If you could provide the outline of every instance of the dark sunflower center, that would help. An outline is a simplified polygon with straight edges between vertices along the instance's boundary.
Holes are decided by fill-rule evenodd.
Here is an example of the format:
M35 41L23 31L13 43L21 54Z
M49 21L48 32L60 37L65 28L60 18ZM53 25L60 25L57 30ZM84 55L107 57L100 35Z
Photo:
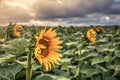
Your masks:
M17 32L21 32L22 30L21 26L20 28L19 26L16 30Z
M48 48L49 47L48 43L45 39L41 39L39 42L39 44L43 45L44 47L45 45L45 48L41 48L41 53L44 57L45 56L49 53Z

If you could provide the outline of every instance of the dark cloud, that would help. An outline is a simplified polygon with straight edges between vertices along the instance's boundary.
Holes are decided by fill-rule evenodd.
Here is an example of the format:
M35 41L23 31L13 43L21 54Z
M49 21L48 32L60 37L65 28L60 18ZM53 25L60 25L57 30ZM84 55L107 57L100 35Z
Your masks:
M23 4L23 6L12 6L8 4L7 3L6 5L7 1L12 2L16 1L17 3L17 0L0 0L0 23L2 23L2 24L10 21L15 22L21 22L32 23L32 21L37 21L46 22L47 25L47 22L52 23L57 23L72 24L86 24L90 25L95 24L120 24L119 22L120 20L120 3L115 1L116 0L30 0L33 1L37 1L34 3L27 3L28 0L21 0L20 3L21 4ZM23 8L27 6L28 9L25 9ZM28 6L28 4L33 4L30 6ZM19 5L19 0L18 3ZM61 25L63 24L58 24Z
M112 4L109 8L105 9L107 10L102 13L108 14L110 14L119 15L120 13L120 4L118 3L112 3Z
M89 25L120 25L119 20L120 22L120 15L111 15L107 16L109 15L105 15L99 14L98 17L96 13L95 15L89 14L91 15L83 18L75 18L77 19L72 18L67 20L64 20L69 24L78 24L79 25L81 23Z
M119 4L115 5L113 0L73 0L75 1L71 0L60 0L64 2L60 4L61 3L59 3L55 0L40 0L36 2L33 7L34 7L34 10L36 14L37 18L43 19L56 18L64 18L79 17L84 17L89 14L94 13L96 13L109 14L107 15L112 14L119 14L120 12L120 6Z

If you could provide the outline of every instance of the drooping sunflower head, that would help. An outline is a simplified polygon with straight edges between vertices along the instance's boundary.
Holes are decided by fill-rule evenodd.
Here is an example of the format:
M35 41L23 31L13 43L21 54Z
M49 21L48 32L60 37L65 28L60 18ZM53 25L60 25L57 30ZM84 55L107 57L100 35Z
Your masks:
M13 36L16 37L20 37L21 33L21 32L23 29L24 28L20 25L16 24L13 28Z
M96 32L100 32L104 29L101 27L97 27L96 30Z
M96 39L96 31L93 29L89 29L86 34L87 39L93 44L95 43Z
M59 52L58 54L58 50L62 48L63 47L58 44L61 44L61 40L60 42L59 37L57 37L57 34L55 30L53 30L53 28L48 29L50 30L46 30L46 28L42 30L41 31L39 35L40 36L36 36L36 42L34 54L36 58L37 58L39 62L45 66L46 71L50 70L52 66L56 65L54 64L59 64L60 59L62 56Z

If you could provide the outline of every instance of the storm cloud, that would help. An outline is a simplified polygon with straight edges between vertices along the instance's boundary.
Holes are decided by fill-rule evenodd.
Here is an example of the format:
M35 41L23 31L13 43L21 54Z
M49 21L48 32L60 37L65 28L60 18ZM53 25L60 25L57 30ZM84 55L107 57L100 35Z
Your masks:
M116 5L113 0L73 0L75 1L71 0L61 0L61 3L57 2L57 0L40 0L38 1L37 1L33 7L36 14L38 18L63 18L78 17L83 17L89 14L96 13L109 14L107 15L112 14L120 14L120 5L118 4Z
M73 0L75 1L71 0L31 0L31 2L28 0L21 0L20 2L17 0L2 0L0 4L0 24L5 23L9 20L11 20L21 22L32 23L32 21L39 23L39 22L47 24L51 23L52 24L57 23L58 25L62 25L69 24L67 25L78 24L90 24L120 24L119 22L120 20L120 3L114 0ZM11 5L9 4L13 2L14 4L14 2L18 4L19 5L11 4Z

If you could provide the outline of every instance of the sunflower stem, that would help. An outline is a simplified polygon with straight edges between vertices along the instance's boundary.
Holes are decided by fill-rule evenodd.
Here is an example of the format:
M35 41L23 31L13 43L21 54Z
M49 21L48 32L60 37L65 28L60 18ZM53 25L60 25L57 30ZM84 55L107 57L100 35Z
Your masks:
M31 65L32 57L31 52L27 54L27 58L28 56L27 60L27 64L26 75L26 80L31 80L32 74L32 63Z

